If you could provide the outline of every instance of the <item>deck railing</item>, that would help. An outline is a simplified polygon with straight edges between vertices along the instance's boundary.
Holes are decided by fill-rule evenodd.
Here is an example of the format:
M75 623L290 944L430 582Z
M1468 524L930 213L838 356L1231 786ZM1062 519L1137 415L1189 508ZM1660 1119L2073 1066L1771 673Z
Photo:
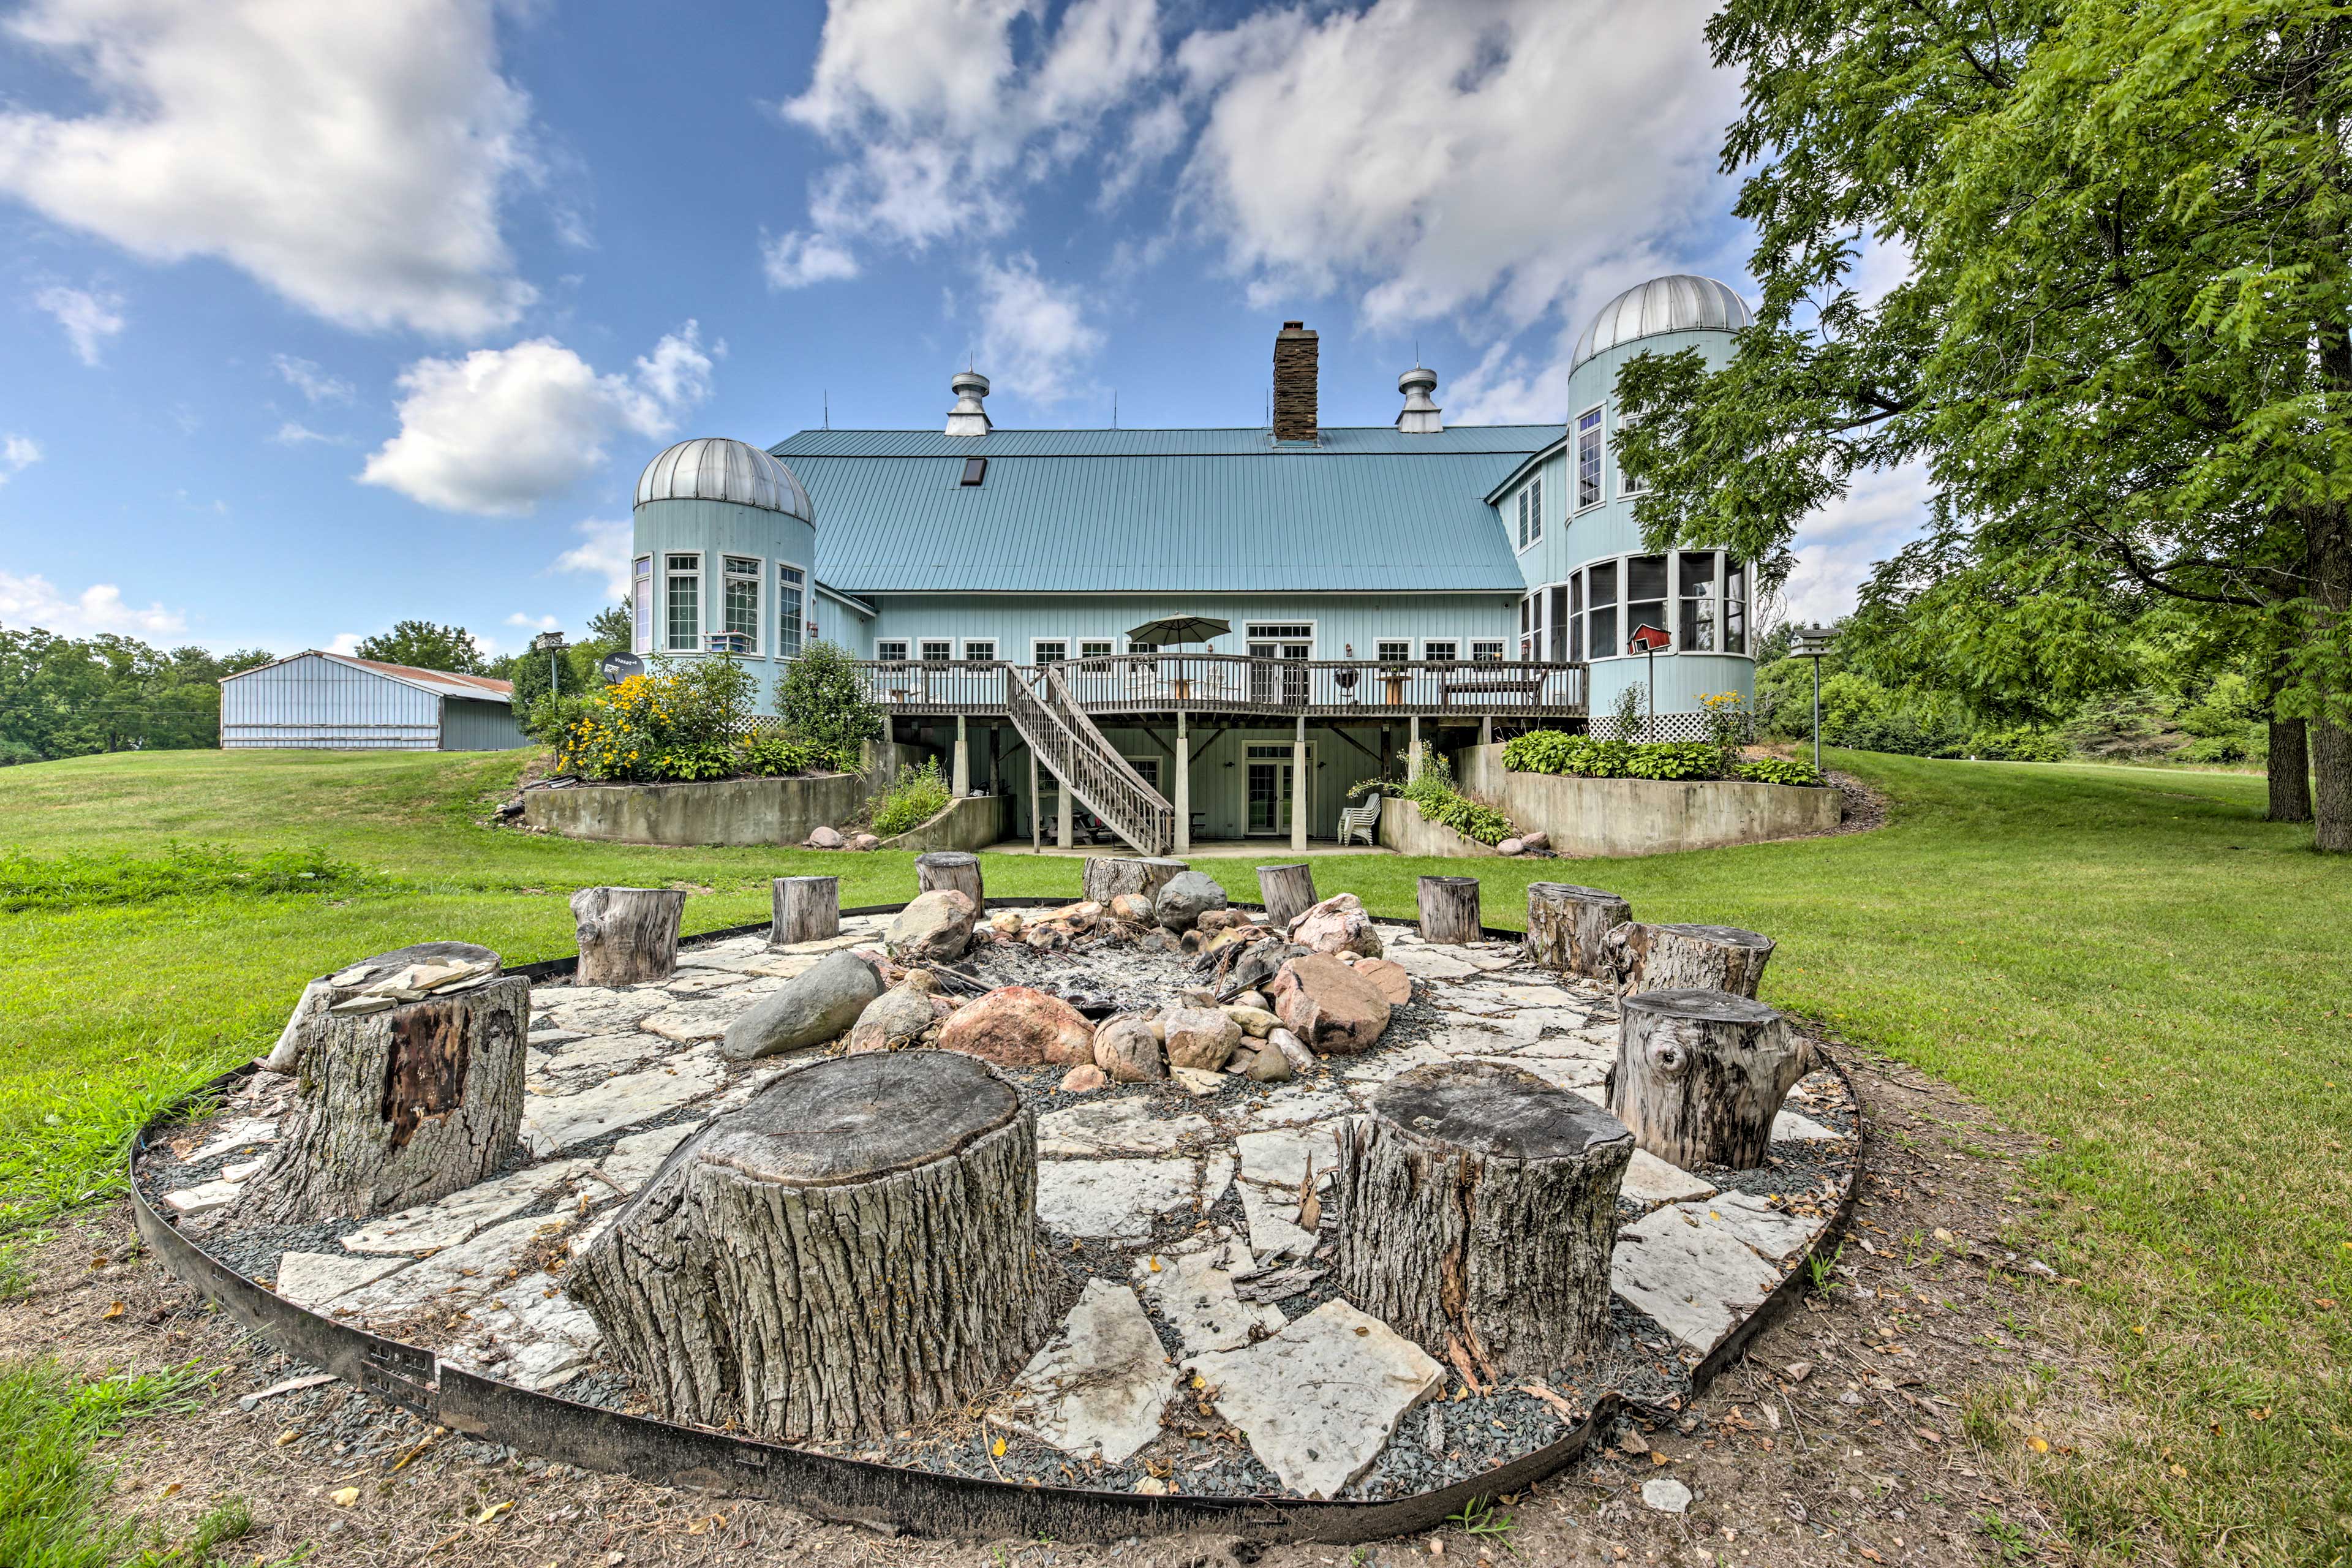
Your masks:
M1053 664L1076 709L1086 714L1160 712L1180 710L1290 716L1374 719L1433 714L1585 717L1589 710L1589 668L1585 664L1531 661L1457 661L1297 660L1215 654L1164 652L1108 656ZM867 661L861 665L869 698L889 712L1002 713L1009 711L1012 685L1035 679L1038 668L995 662Z

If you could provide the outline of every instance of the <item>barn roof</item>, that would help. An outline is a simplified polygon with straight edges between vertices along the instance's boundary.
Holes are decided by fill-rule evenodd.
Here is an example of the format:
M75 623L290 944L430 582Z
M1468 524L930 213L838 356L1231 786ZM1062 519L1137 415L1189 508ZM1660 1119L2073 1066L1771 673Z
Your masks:
M315 658L378 674L438 695L479 700L511 700L512 683L487 677L426 669L312 649L221 678L224 683L304 658Z
M1525 584L1507 538L1483 497L1528 456L1559 439L1559 426L1460 426L1432 435L1405 435L1390 426L1323 428L1314 443L1275 443L1266 429L998 430L976 437L920 431L803 431L771 448L802 479L816 505L818 575L850 593L1290 592L1522 592ZM981 484L961 484L966 459L990 459Z

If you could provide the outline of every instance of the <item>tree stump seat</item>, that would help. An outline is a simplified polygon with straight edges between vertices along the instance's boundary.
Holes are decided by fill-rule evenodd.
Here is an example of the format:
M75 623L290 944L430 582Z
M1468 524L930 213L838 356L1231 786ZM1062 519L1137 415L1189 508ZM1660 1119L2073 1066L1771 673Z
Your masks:
M1613 981L1615 974L1603 941L1612 929L1632 920L1631 905L1623 897L1600 889L1559 882L1540 881L1528 884L1525 950L1529 962L1546 968L1590 979Z
M1822 1064L1810 1045L1797 1037L1779 1012L1753 999L1714 989L1647 991L1622 998L1619 1054L1605 1080L1608 1109L1631 1131L1639 1148L1686 1171L1707 1163L1750 1170L1765 1163L1773 1121L1795 1083Z
M1448 876L1421 876L1417 882L1419 932L1425 941L1434 943L1468 944L1483 941L1478 878Z
M1619 1190L1634 1146L1625 1129L1581 1097L1507 1064L1476 1060L1412 1068L1392 1079L1340 1137L1339 1277L1350 1300L1444 1358L1458 1349L1489 1380L1546 1376L1585 1357L1607 1329Z
M575 919L579 951L575 978L578 984L620 987L667 979L674 972L686 894L683 890L619 887L591 887L573 893L569 901Z
M1114 898L1132 893L1156 903L1160 890L1177 875L1190 868L1187 862L1179 858L1156 857L1090 857L1085 860L1082 877L1083 899L1108 906Z
M770 947L784 947L799 943L829 940L840 934L838 876L790 876L772 879L772 903Z
M986 907L982 868L977 855L966 851L933 851L918 856L915 864L919 892L950 889L960 891L971 900L974 910L984 914Z
M1757 995L1762 974L1776 944L1771 938L1744 929L1702 924L1658 924L1628 921L1609 931L1602 941L1608 962L1623 992L1692 989L1719 990L1751 999Z
M1058 1277L1035 1225L1035 1121L1012 1086L977 1059L950 1051L847 1056L793 1072L687 1141L573 1266L570 1286L666 1415L790 1440L880 1436L961 1407L1021 1367L1043 1342L1058 1302Z

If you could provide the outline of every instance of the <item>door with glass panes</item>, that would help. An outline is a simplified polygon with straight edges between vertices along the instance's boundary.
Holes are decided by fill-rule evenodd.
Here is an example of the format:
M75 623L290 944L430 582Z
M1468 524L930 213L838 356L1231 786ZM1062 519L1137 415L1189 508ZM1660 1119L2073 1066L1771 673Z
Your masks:
M1255 704L1295 709L1307 705L1309 679L1307 663L1312 657L1312 626L1306 625L1250 624L1247 627L1247 652L1253 662L1250 667L1251 700ZM1267 660L1297 664L1295 670Z
M1289 744L1253 744L1246 747L1244 831L1250 837L1287 837L1291 831L1297 780L1293 749ZM1311 780L1313 770L1311 745L1308 749L1307 776Z

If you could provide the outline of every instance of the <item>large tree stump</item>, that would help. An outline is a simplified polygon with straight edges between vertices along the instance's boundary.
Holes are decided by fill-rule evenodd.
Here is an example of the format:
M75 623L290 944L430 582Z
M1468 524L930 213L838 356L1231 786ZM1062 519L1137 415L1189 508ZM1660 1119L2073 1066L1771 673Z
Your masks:
M681 1146L572 1268L568 1282L663 1415L789 1440L880 1436L961 1408L1020 1368L1045 1340L1059 1304L1059 1277L1035 1226L1035 1123L1013 1087L977 1059L954 1052L925 1051L847 1056L790 1074Z
M300 1065L293 1122L240 1202L239 1218L265 1223L297 1223L331 1216L367 1218L436 1200L494 1174L514 1148L522 1110L530 986L521 976L505 976L472 989L362 1013L323 1015Z
M1483 940L1479 899L1479 881L1476 878L1424 876L1418 879L1419 930L1425 942L1465 945Z
M1156 904L1159 892L1171 879L1190 868L1185 860L1169 858L1090 857L1085 860L1082 882L1084 899L1108 906L1113 899L1123 894L1137 894Z
M1684 989L1716 989L1753 999L1775 944L1772 939L1752 931L1725 926L1636 922L1630 921L1609 931L1603 941L1609 962L1623 993Z
M840 934L838 876L794 876L772 879L772 910L770 945L776 947L830 939Z
M573 893L569 902L576 921L579 956L574 983L581 985L623 986L666 979L673 974L686 894L680 890L594 886Z
M918 856L915 864L919 893L949 889L963 893L971 900L976 911L985 912L982 867L976 854L958 851L937 851Z
M1772 1123L1792 1087L1820 1065L1811 1046L1794 1035L1782 1015L1753 999L1710 988L1649 991L1622 999L1618 1057L1606 1079L1607 1108L1630 1129L1641 1149L1687 1171L1707 1163L1748 1170L1765 1163Z
M1528 884L1525 951L1528 961L1539 966L1592 979L1613 981L1615 974L1602 942L1610 930L1631 920L1630 902L1619 895L1578 885L1540 881Z
M1623 1128L1581 1097L1507 1064L1475 1060L1422 1067L1395 1077L1342 1134L1338 1180L1339 1282L1353 1302L1446 1358L1455 1342L1487 1380L1548 1376L1584 1357L1607 1329L1618 1194L1634 1144Z
M477 944L454 942L435 942L414 944L361 960L308 983L273 1047L259 1063L265 1069L282 1074L295 1073L332 1006L352 1001L375 988L406 991L395 983L405 980L436 982L418 988L425 993L499 973L503 964L498 952ZM415 1000L416 994L404 994L396 999Z
M1307 862L1257 868L1256 873L1267 922L1277 931L1286 931L1290 922L1318 901L1311 866Z

